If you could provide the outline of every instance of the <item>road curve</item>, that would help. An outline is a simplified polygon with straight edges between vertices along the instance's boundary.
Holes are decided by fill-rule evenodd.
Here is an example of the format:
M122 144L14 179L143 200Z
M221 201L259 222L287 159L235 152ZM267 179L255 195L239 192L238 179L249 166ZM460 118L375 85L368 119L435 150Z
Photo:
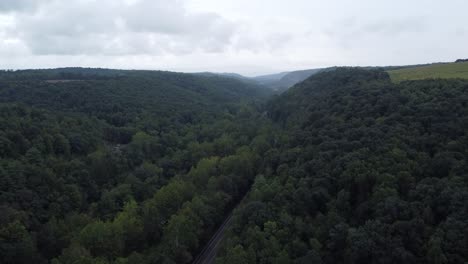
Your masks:
M213 264L216 257L216 254L218 250L224 236L225 232L227 228L230 224L232 220L232 212L231 212L210 240L199 254L193 261L192 264Z

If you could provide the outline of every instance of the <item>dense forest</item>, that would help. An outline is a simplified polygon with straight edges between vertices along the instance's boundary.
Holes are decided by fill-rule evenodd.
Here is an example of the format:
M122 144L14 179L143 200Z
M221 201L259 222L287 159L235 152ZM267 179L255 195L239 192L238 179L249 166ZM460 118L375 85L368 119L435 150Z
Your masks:
M67 68L51 70L0 71L0 263L167 263L190 263L229 213L234 209L234 218L216 260L220 263L465 263L468 257L468 80L427 80L393 83L383 69L338 68L318 73L279 95L255 83L217 75L185 74L168 72Z
M256 174L259 160L254 142L270 131L263 127L257 101L268 95L268 90L232 79L163 72L118 71L83 69L5 72L0 76L0 202L0 263L7 263L145 263L188 263L217 226L248 189Z
M269 117L282 128L278 133L279 140L264 155L265 172L257 177L246 202L237 210L235 221L217 263L443 263L467 263L468 256L468 82L464 80L435 80L409 81L394 85L382 70L341 69L317 74L269 102L267 107Z

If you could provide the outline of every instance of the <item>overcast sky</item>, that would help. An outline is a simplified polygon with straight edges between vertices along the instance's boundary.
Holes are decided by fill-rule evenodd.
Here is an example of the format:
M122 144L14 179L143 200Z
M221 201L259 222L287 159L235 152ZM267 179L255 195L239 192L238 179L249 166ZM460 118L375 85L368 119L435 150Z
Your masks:
M468 0L394 0L390 1L366 0L35 0L0 0L0 68L7 69L63 67L74 66L137 69L152 69L195 72L200 71L235 72L250 76L281 71L341 65L363 66L368 65L401 65L454 60L458 58L468 58Z

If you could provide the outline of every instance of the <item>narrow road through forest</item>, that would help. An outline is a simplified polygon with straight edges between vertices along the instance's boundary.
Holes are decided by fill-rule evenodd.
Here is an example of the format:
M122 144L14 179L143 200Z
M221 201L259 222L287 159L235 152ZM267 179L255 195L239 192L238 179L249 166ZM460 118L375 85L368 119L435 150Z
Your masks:
M199 254L194 260L191 264L213 264L216 257L216 254L218 250L224 236L226 230L229 226L231 222L233 213L231 212L227 217L207 244Z

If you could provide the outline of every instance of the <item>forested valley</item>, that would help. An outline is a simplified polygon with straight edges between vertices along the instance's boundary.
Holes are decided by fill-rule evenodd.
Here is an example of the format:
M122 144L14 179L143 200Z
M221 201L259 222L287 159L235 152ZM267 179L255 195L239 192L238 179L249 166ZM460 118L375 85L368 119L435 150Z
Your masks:
M52 70L0 71L0 263L122 263L190 263L233 209L233 220L217 255L216 263L463 263L468 261L468 82L460 79L404 81L395 84L383 69L335 68L320 72L280 94L255 83L228 77L152 71L128 71L97 69L69 68Z

